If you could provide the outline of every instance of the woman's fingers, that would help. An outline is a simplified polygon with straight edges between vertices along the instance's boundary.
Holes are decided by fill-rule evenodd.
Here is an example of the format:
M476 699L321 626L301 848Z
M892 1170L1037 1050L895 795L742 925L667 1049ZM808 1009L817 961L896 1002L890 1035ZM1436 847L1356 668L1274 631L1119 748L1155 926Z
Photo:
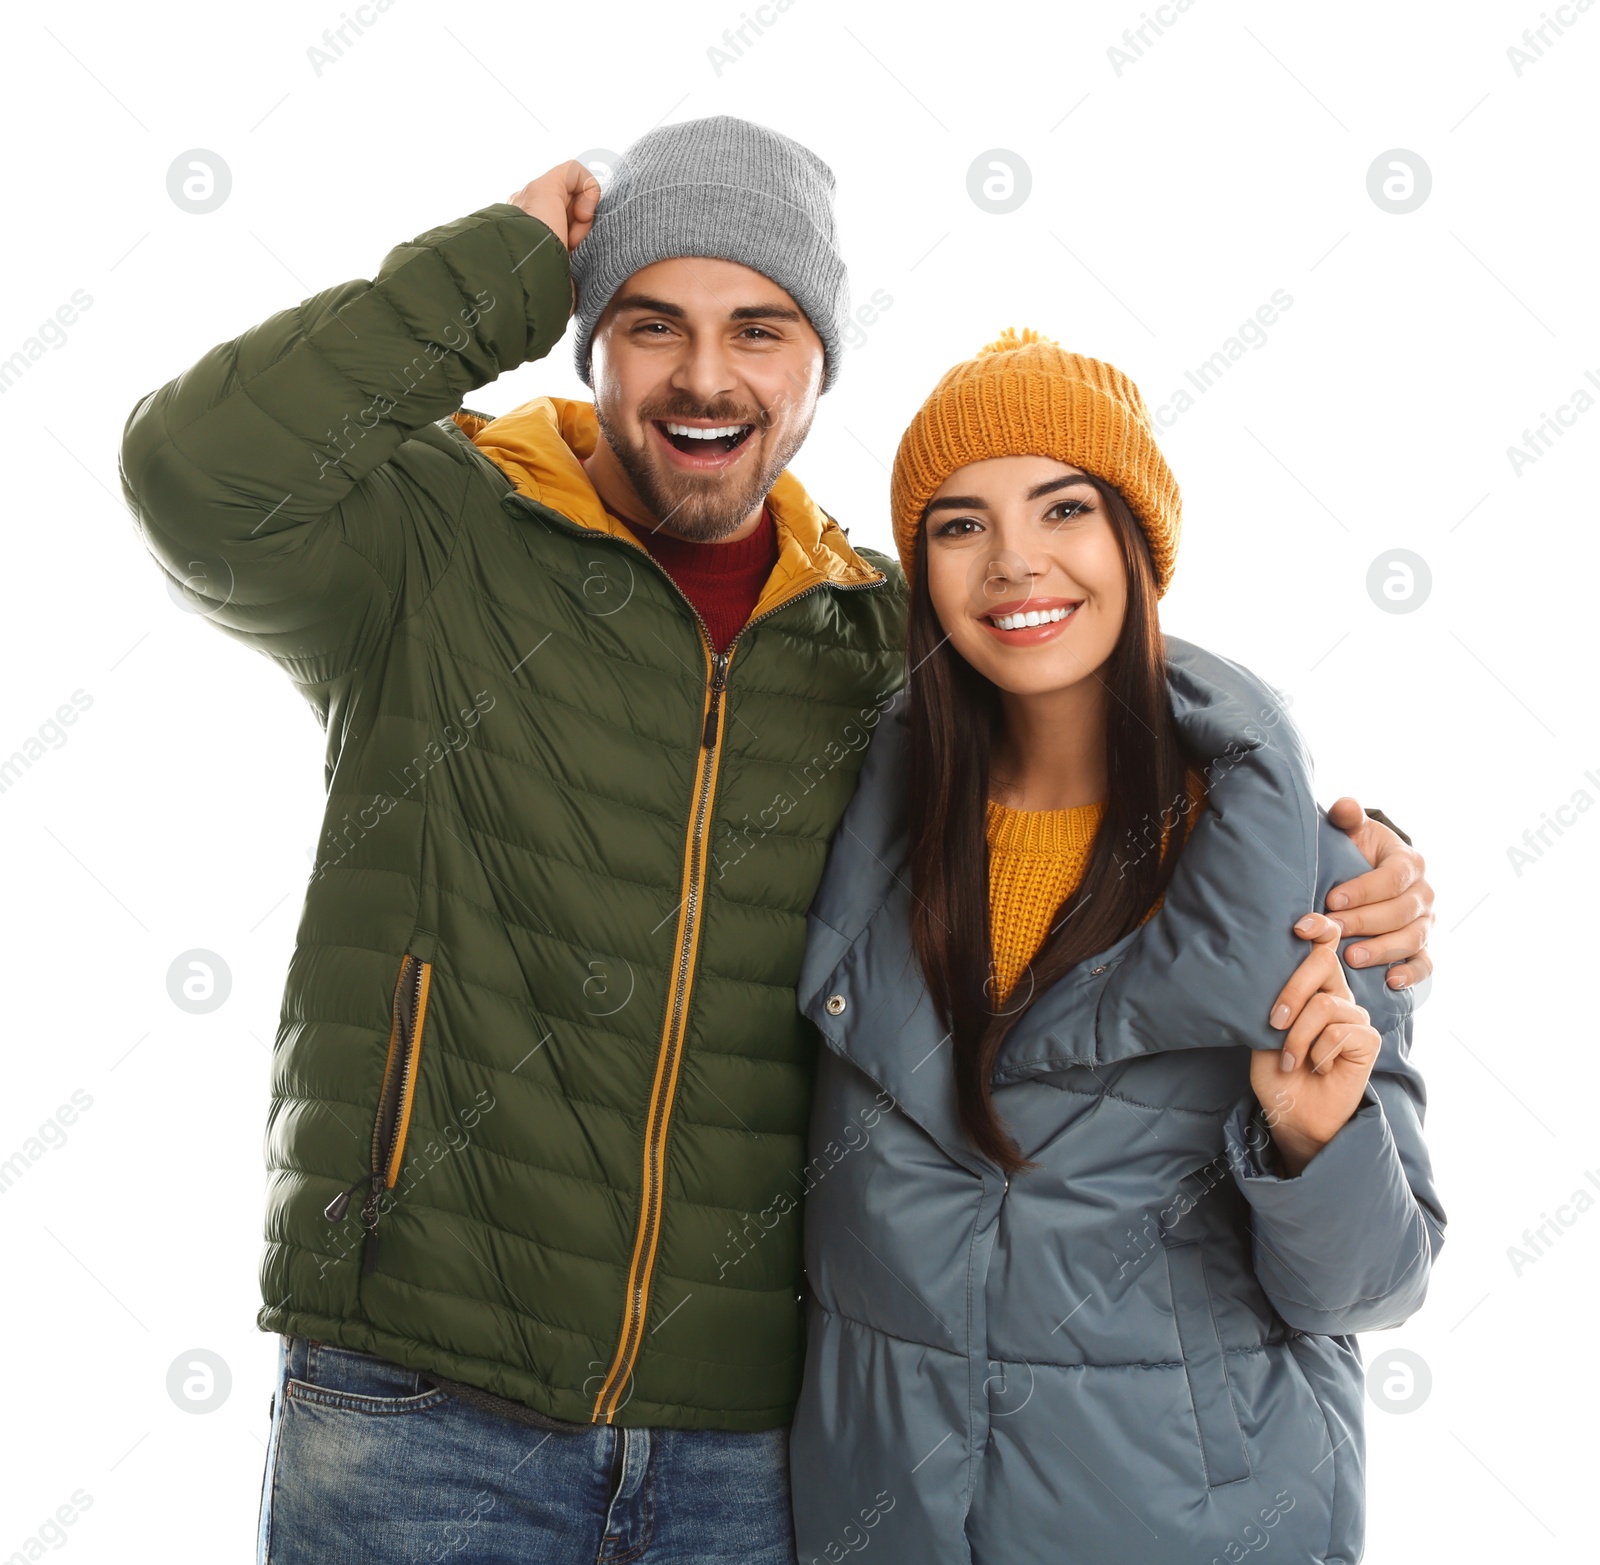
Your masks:
M1347 995L1321 990L1310 998L1285 1037L1282 1051L1285 1059L1294 1062L1280 1066L1285 1071L1291 1070L1308 1055L1317 1041L1329 1027L1343 1023L1365 1023L1368 1019L1365 1011Z
M1310 1049L1308 1060L1313 1073L1326 1075L1340 1059L1368 1069L1375 1062L1381 1043L1380 1034L1366 1021L1366 1012L1359 1007L1350 1007L1359 1013L1359 1018L1335 1022L1325 1028Z
M1312 943L1312 948L1302 960L1276 998L1269 1014L1269 1025L1285 1030L1292 1025L1311 996L1326 987L1336 973L1342 978L1337 955L1337 943L1340 937L1338 925L1324 915L1313 913L1305 916L1294 926L1296 934Z
M1311 912L1299 919L1294 926L1294 931L1297 936L1321 946L1334 946L1343 935L1336 920L1324 914Z

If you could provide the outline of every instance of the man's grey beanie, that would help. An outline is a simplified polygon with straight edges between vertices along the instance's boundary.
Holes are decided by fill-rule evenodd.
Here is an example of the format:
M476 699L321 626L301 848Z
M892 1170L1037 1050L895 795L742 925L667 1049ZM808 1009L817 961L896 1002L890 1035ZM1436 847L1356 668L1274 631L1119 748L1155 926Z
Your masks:
M653 129L628 147L600 200L593 228L569 257L577 294L575 360L579 377L592 386L589 361L593 331L604 309L629 276L654 262L681 257L707 257L737 262L761 273L790 293L821 339L826 352L823 391L836 379L849 296L846 269L839 251L833 213L834 177L826 163L788 136L746 120L717 116Z

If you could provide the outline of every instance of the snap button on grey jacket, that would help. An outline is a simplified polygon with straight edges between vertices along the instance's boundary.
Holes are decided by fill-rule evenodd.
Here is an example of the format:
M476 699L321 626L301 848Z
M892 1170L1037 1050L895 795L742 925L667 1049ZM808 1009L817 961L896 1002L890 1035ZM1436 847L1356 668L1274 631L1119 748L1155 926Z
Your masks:
M1297 1179L1280 1178L1249 1077L1250 1051L1281 1046L1266 1020L1275 994L1306 950L1291 925L1366 863L1314 803L1310 756L1271 688L1237 665L1169 636L1170 690L1185 742L1212 762L1208 803L1192 830L1162 907L1149 921L1045 993L1008 1038L994 1072L995 1103L1035 1168L1010 1179L967 1146L957 1116L949 1053L910 946L901 704L880 722L812 909L799 998L823 1036L807 1166L808 1362L790 1449L800 1560L835 1561L868 1548L875 1565L1206 1565L1270 1548L1271 1561L1352 1565L1364 1548L1363 1372L1354 1333L1398 1326L1421 1304L1445 1225L1422 1136L1424 1086L1410 1059L1413 995L1386 989L1382 971L1346 970L1384 1043L1359 1109Z

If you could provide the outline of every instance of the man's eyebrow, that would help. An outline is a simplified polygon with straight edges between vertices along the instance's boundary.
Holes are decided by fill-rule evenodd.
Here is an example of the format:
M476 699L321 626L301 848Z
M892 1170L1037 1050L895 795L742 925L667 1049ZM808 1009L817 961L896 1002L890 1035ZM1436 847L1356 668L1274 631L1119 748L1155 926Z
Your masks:
M685 319L687 312L680 306L656 297L637 293L630 293L617 297L613 307L619 312L631 310L663 315L676 319ZM801 321L804 317L798 309L776 303L737 307L728 313L731 321L766 320Z
M632 293L621 296L614 301L614 308L619 311L628 310L637 310L666 315L670 317L682 319L687 314L681 307L667 301L643 294Z

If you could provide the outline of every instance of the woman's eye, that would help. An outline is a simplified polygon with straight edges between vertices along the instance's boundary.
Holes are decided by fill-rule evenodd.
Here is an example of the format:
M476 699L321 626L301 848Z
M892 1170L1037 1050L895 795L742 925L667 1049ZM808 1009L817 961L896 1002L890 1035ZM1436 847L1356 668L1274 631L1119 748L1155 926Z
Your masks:
M935 536L948 537L967 536L974 532L981 531L981 525L976 519L968 517L958 517L949 519L937 525L934 530Z
M1068 521L1092 511L1092 503L1082 500L1066 500L1058 503L1050 508L1046 514L1046 520Z

